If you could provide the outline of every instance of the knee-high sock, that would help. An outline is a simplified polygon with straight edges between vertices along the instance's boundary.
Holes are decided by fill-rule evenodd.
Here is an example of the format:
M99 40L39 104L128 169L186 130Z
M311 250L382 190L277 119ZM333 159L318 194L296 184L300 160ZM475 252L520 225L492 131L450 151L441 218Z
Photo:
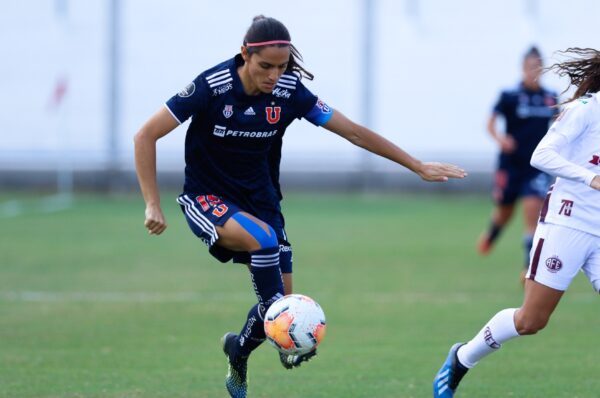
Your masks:
M250 269L253 286L259 302L249 310L247 320L238 337L237 351L236 355L247 356L265 340L264 325L264 316L270 305L278 299L283 296L283 285L281 271L279 265L279 247L264 249L251 253L251 265Z
M475 366L480 359L498 350L503 343L519 335L516 329L514 321L514 315L517 309L514 308L510 309L505 309L497 313L481 330L473 339L466 344L460 347L457 353L457 356L461 364L468 368Z
M493 244L497 239L500 235L504 227L504 226L501 225L496 223L497 222L492 221L489 227L488 232L488 240L489 244Z

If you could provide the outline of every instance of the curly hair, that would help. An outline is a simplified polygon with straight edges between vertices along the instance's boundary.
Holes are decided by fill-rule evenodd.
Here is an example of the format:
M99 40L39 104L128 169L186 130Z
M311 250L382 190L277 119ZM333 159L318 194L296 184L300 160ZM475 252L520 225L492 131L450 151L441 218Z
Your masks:
M547 68L548 71L554 71L561 77L568 76L570 80L570 85L562 92L564 93L572 86L577 87L576 91L572 97L562 104L568 103L588 93L594 93L600 91L600 51L590 48L571 47L563 51L559 51L558 54L570 57L566 61L557 63Z

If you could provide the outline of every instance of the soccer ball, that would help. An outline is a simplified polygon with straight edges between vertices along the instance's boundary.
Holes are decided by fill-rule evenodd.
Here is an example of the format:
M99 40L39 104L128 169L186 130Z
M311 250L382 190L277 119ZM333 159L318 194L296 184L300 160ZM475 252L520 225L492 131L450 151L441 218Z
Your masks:
M307 296L296 294L292 294L281 298L271 305L265 315L264 327L267 338L274 347L282 353L288 355L302 355L314 350L324 337L326 329L326 322L324 312L316 301Z

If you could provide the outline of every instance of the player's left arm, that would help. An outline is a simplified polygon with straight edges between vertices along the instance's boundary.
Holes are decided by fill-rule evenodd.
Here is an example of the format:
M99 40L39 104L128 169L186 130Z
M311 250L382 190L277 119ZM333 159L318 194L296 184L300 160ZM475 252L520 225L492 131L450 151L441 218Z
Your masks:
M600 191L600 175L589 169L573 162L562 156L561 152L587 131L589 117L593 110L587 101L576 100L569 104L563 111L553 124L548 132L540 142L534 151L530 163L532 166L551 175L582 183Z
M323 125L324 128L339 135L352 143L373 153L388 159L403 166L417 174L424 180L429 181L442 182L446 181L450 178L464 178L467 174L463 169L457 166L450 164L435 162L423 162L415 158L385 138L367 128L352 121L337 110L332 110L332 114L328 121Z

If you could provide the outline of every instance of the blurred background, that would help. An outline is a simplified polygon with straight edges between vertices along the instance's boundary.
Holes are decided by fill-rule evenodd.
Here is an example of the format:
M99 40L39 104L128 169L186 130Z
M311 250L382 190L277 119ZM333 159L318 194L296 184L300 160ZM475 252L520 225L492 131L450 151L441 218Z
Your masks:
M316 359L292 372L283 370L272 347L262 347L252 356L250 394L254 397L430 397L431 381L451 344L470 338L496 310L521 305L522 219L520 210L489 257L477 256L476 239L490 221L492 177L498 150L484 127L501 89L520 83L523 54L533 45L539 46L547 66L555 59L554 52L571 46L598 47L600 4L597 0L364 0L247 1L151 0L3 0L0 12L0 397L115 397L223 397L226 363L218 340L227 331L237 331L256 300L244 267L216 262L189 229L175 200L183 181L184 125L158 142L158 163L163 209L170 226L162 236L148 236L144 228L144 203L138 190L133 161L133 134L162 104L204 70L236 54L254 15L263 14L282 20L315 79L304 84L333 107L382 134L421 159L459 163L471 173L467 179L440 184L426 183L393 163L376 157L305 121L294 122L285 135L282 168L286 229L294 248L294 288L318 300L327 315L328 333ZM598 353L588 345L600 334L597 298L586 279L578 276L553 316L550 328L534 338L519 339L489 361L479 364L461 384L462 397L596 397L600 388L597 372ZM569 83L551 74L543 76L543 85L560 93Z
M418 0L303 1L300 7L279 1L229 2L178 0L173 2L132 0L25 0L5 3L0 14L0 46L3 56L0 65L0 187L36 186L51 190L62 169L62 185L90 188L134 188L132 136L151 114L199 73L237 53L243 36L253 17L260 13L278 18L288 26L294 42L304 56L306 66L317 77L306 85L333 107L382 134L422 159L456 162L468 169L473 177L450 188L487 190L497 148L485 131L485 121L501 88L515 86L520 80L522 55L533 43L541 49L547 65L553 61L553 52L571 46L594 46L599 28L595 21L600 5L592 0L576 0L572 7L586 10L574 18L565 18L565 3L559 0L454 1ZM286 135L282 167L284 185L360 188L368 183L371 187L416 188L423 187L412 176L404 187L397 187L403 171L387 160L378 159L303 120L292 125ZM184 126L160 141L158 148L159 171L175 189L182 181ZM547 86L561 92L566 83L549 74L543 78Z

